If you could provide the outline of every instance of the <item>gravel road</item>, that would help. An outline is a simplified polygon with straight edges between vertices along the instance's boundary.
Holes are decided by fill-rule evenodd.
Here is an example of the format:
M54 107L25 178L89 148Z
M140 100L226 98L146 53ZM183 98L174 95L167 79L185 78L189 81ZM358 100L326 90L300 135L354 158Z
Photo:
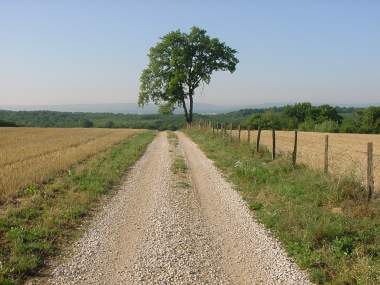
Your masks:
M43 283L54 284L310 284L306 276L286 255L281 246L264 227L257 223L238 194L225 180L212 163L184 133L178 132L179 144L174 148L169 144L166 132L161 132L148 148L144 155L129 172L121 188L94 218L85 234L69 252L68 256L52 272L51 276ZM179 179L171 168L173 160L177 155L185 157L189 170L184 181Z

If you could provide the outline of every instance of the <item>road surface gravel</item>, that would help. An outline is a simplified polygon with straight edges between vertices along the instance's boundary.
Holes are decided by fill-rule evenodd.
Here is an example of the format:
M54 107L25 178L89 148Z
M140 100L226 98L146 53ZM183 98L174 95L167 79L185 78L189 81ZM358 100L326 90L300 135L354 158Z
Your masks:
M160 132L143 156L128 173L120 189L92 220L86 232L68 253L66 258L52 270L52 274L45 283L52 284L310 284L305 273L301 271L287 256L280 244L263 226L256 221L239 195L198 147L185 134L178 132L179 143L175 150L171 150L166 133ZM184 156L189 168L188 183L180 183L171 168L174 157L179 154Z

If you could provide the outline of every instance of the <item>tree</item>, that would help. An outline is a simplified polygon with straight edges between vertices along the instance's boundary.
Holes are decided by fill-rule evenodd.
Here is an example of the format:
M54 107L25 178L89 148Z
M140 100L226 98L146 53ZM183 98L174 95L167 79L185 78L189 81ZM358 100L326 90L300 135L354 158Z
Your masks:
M159 106L159 113L163 115L172 115L174 111L174 106L171 104L164 104Z
M285 106L284 111L284 113L290 117L296 118L298 121L299 122L303 122L307 119L306 118L311 116L312 111L313 107L311 103L305 102L301 103L297 103L293 105L289 105Z
M197 27L192 27L190 33L183 33L179 30L171 32L162 37L160 42L150 49L149 54L149 64L143 71L140 78L140 90L138 103L141 107L151 101L156 104L175 107L182 106L187 122L191 124L193 117L193 101L196 88L202 83L209 84L213 71L228 71L232 73L235 71L238 60L235 56L237 51L229 47L223 42L216 38L211 38L206 33L206 31Z
M316 112L315 113L316 115L314 119L319 123L321 123L325 121L332 121L340 124L342 122L342 118L339 114L336 108L326 104L316 107L315 108Z
M111 121L107 121L104 126L106 128L113 128L114 126L114 122L110 120Z
M93 127L93 122L87 119L83 119L81 123L82 127L85 128L89 128Z
M380 131L380 107L371 106L359 112L359 114L361 122L361 131L367 133L379 133Z
M6 121L0 120L0 127L17 127L17 123L16 125L15 123Z

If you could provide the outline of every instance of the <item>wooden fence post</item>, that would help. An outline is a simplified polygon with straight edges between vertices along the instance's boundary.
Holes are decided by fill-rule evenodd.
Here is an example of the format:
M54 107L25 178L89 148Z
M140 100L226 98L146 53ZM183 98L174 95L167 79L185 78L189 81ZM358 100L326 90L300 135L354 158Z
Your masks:
M256 152L259 152L260 151L259 147L260 149L260 143L261 131L261 127L258 127L258 132L256 144Z
M293 168L296 164L297 154L297 150L298 136L298 132L299 131L295 130L294 135L294 146L292 156L292 160Z
M328 173L329 159L329 152L328 154L329 148L329 136L327 135L325 135L325 143L324 160L324 172L327 173Z
M373 144L371 141L367 146L367 179L368 197L368 201L370 201L372 197L374 190L374 184L373 165Z
M215 126L213 122L212 124L212 129L213 137L215 134Z
M238 140L240 144L241 138L241 127L239 124L238 129Z
M249 145L250 143L250 126L248 126L247 133L247 141Z
M230 139L232 142L233 138L233 125L231 122L230 127Z
M272 160L275 160L276 156L276 143L275 130L276 129L272 128Z

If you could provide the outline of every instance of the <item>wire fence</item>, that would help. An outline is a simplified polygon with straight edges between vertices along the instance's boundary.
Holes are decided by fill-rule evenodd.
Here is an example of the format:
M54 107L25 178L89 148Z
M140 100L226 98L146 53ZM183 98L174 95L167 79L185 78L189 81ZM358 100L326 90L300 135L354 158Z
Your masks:
M372 180L372 191L380 193L380 135L366 134L352 134L330 133L306 132L297 132L297 146L296 155L297 163L301 163L306 165L315 169L323 169L327 163L329 173L339 176L345 176L349 175L360 178L367 187L371 187L371 178ZM199 123L192 125L198 128L204 128L212 130L216 134L224 134L242 142L248 142L254 146L257 144L258 130L241 130L239 126L228 124L213 123L209 121ZM295 135L295 131L275 131L275 152L291 157L294 151ZM272 151L273 143L273 134L272 130L262 130L260 133L260 145L265 146ZM372 147L371 154L368 153L368 143L372 143ZM326 153L326 137L328 135L328 147ZM369 163L369 154L372 158Z

